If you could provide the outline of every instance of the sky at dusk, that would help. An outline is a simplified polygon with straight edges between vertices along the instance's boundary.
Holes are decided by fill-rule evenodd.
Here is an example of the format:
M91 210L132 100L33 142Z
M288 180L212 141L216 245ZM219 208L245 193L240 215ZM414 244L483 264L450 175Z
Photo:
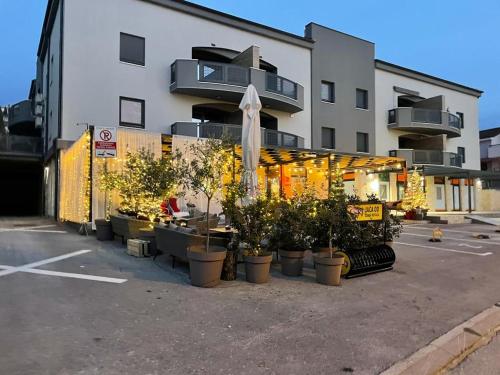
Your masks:
M480 128L485 129L500 125L500 0L422 0L418 2L403 0L362 0L358 1L322 0L299 1L293 0L254 0L250 2L235 0L197 0L196 3L299 35L303 35L304 26L312 21L376 43L376 58L485 91L480 100ZM47 0L0 0L0 105L13 104L27 97L31 80L35 77L36 55Z

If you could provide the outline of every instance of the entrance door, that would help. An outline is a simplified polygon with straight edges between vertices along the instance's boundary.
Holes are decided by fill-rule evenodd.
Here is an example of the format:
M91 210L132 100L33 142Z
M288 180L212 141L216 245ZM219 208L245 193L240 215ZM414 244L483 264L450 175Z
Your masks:
M473 186L471 186L471 209L474 210L475 210L475 190ZM465 203L464 205L466 210L470 209L469 208L469 205L468 188L466 185L465 190L466 197L465 198Z
M389 199L389 182L380 182L379 185L379 199L382 201L388 201Z
M438 210L444 210L446 209L445 200L445 186L441 184L436 184L435 187L435 209Z
M453 196L453 210L458 211L460 210L460 186L458 185L454 185L452 186Z

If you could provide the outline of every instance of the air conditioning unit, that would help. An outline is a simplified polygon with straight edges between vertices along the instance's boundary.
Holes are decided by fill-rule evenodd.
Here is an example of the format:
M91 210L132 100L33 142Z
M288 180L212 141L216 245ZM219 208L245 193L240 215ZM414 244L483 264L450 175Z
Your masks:
M42 128L43 124L43 118L42 116L39 116L35 117L35 127L38 128Z

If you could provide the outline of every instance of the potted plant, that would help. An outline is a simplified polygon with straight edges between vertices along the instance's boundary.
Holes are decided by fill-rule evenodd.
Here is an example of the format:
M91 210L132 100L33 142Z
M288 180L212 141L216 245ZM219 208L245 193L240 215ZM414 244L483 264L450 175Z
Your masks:
M192 247L188 250L187 255L189 260L191 280L192 285L203 287L212 287L217 285L220 281L223 262L226 256L226 249L220 247L210 246L210 233L209 229L210 211L210 205L212 201L223 188L223 177L231 170L232 154L232 149L227 140L211 139L199 139L196 143L191 145L189 149L190 153L191 161L187 163L185 170L185 186L194 193L201 194L205 196L207 202L206 225L207 230L205 246Z
M347 198L344 191L342 174L338 168L335 168L332 177L332 182L328 198L319 202L316 211L315 219L316 225L316 233L321 232L320 239L327 242L328 246L328 252L320 252L314 255L314 259L316 271L316 279L318 283L337 286L340 285L340 278L344 259L343 255L335 254L336 248L342 246L346 229L350 223L350 216L347 209ZM325 242L320 242L323 246Z
M272 241L277 244L281 263L281 269L283 274L287 276L301 276L303 268L303 261L305 250L310 249L312 241L309 228L311 220L315 213L315 199L313 194L310 190L305 189L301 194L295 194L292 198L287 200L283 199L278 203L275 211L277 216L273 228Z
M96 230L96 236L99 241L108 241L113 240L113 232L110 220L110 214L112 203L111 192L118 187L119 180L116 172L109 170L108 163L105 159L103 165L99 172L98 187L100 191L104 193L104 206L105 211L104 218L99 218L95 220Z
M273 202L269 199L260 196L252 199L248 204L240 205L234 212L231 218L233 227L237 230L239 241L245 243L247 248L244 254L246 281L253 283L264 283L268 281L270 267L272 259L272 253L269 253L263 246L264 240L269 238L272 229L274 208Z

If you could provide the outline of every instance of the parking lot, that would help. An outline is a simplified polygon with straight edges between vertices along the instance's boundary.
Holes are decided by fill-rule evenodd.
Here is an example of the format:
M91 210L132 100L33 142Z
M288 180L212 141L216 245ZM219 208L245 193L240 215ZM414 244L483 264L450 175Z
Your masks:
M8 220L0 221L0 349L0 367L5 374L318 374L376 374L472 316L500 300L500 236L491 225L443 225L444 238L442 243L429 243L433 225L406 226L404 234L394 243L397 260L393 271L345 280L340 288L323 286L315 283L313 269L307 269L304 276L296 279L281 276L278 266L273 270L271 281L265 285L247 284L242 276L236 282L225 282L215 289L201 289L190 286L186 267L171 268L167 256L139 259L128 256L119 241L109 243L78 235L74 229L41 219ZM475 233L485 233L491 238L482 240L472 238Z

